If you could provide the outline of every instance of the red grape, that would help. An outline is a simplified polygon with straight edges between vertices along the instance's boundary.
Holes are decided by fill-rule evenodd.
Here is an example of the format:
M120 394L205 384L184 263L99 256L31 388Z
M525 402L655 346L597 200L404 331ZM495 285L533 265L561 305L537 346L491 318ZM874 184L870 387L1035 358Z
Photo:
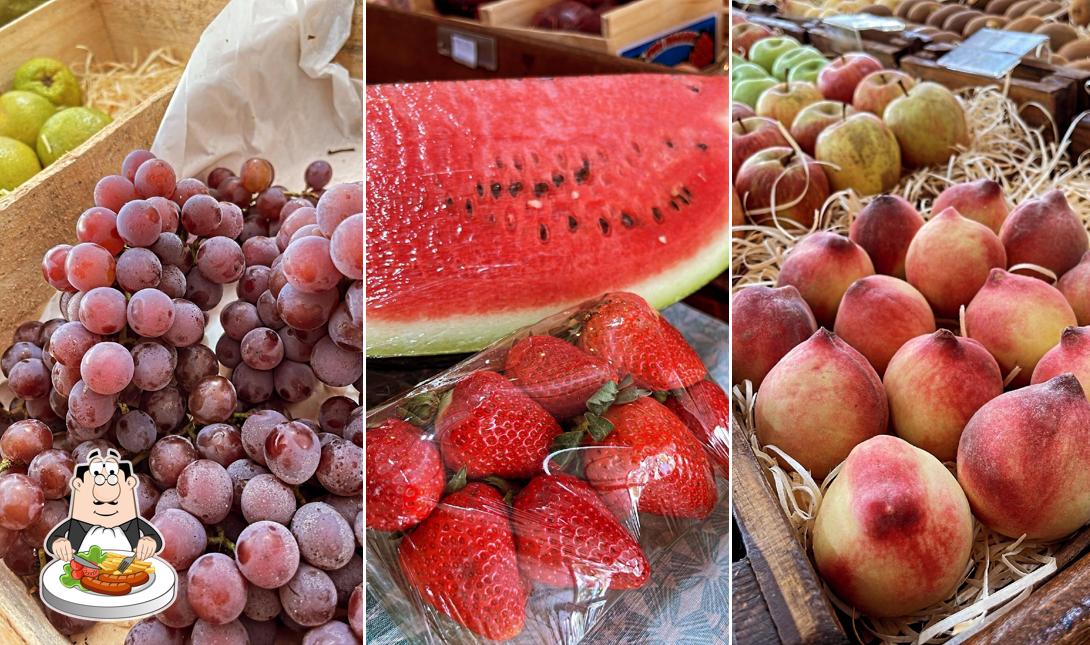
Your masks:
M95 243L105 248L115 256L123 250L124 242L117 231L115 211L102 207L95 206L82 213L77 221L76 227L77 239L81 242Z
M152 196L170 197L174 194L176 187L176 174L172 166L164 160L158 159L151 159L144 162L138 167L134 176L133 183L138 194L145 199Z
M229 304L220 312L220 321L226 336L240 342L247 333L260 326L261 322L255 306L247 302L239 300Z
M217 342L215 349L215 355L220 364L228 368L232 369L238 366L241 362L241 350L240 343L226 335L222 335ZM232 381L236 386L236 390L239 388L232 375ZM241 400L248 400L239 393Z
M276 331L265 327L259 327L248 332L241 341L241 356L243 361L253 369L262 370L272 370L281 362L284 356L284 346Z
M263 236L255 236L243 242L242 249L248 268L257 265L269 266L280 253L279 249L274 238Z
M116 396L99 394L88 387L85 382L79 381L72 389L69 399L69 413L73 420L85 429L97 429L109 422L115 410Z
M115 426L115 433L119 444L126 450L132 453L139 453L151 448L157 437L157 427L153 419L145 412L138 410L130 410L119 418Z
M320 159L309 164L306 169L304 175L305 182L308 187L315 190L319 190L325 187L332 178L333 171L331 165L326 161Z
M198 453L187 438L176 435L171 435L162 438L152 446L148 459L148 463L150 474L159 486L165 488L174 488L182 471L198 458Z
M186 230L192 235L203 236L211 235L219 227L221 220L220 204L214 197L207 195L195 195L186 201L181 210L181 221Z
M198 268L194 267L186 274L186 287L185 298L198 306L204 311L208 311L216 307L222 299L223 293L222 285L209 280Z
M187 300L177 298L173 300L174 312L174 319L172 325L163 336L164 339L177 347L186 347L200 342L203 337L205 329L205 316L202 310L195 304Z
M146 161L157 158L152 153L146 150L138 149L129 153L123 161L121 169L121 174L125 176L130 182L134 180L138 168Z
M337 495L348 496L358 495L362 493L363 452L361 448L350 442L343 439L338 436L324 445L321 450L321 458L316 473L317 480L329 491Z
M125 326L127 321L126 314L127 305L124 294L116 289L105 287L97 287L84 294L80 301L78 314L79 320L87 330L95 334L108 335L119 333Z
M313 330L325 325L340 299L340 295L337 289L333 288L326 291L311 293L297 289L293 284L286 284L276 299L276 312L284 322L292 327L302 330Z
M275 591L249 584L247 591L247 602L243 612L245 617L258 621L270 621L278 616L282 608L278 595Z
M316 206L317 223L325 236L329 237L341 222L351 216L363 211L362 182L338 184L323 193Z
M140 389L146 391L157 391L167 386L173 378L178 359L176 351L172 348L154 341L142 341L133 347L131 351L134 367L132 382Z
M287 584L279 589L279 594L286 615L301 625L308 626L319 626L331 619L335 613L337 593L334 584L325 572L304 563L300 563L295 574Z
M237 281L241 276L245 266L245 259L241 249L235 241L226 237L218 236L207 239L201 243L196 256L196 264L202 275L213 283L224 284Z
M241 167L240 176L244 188L252 194L261 192L270 187L274 178L274 169L271 163L265 159L257 158L252 158L245 161Z
M220 376L207 376L198 381L190 393L188 401L190 412L196 422L207 424L225 421L234 412L237 402L237 397L234 387L227 378Z
M329 250L331 259L338 270L346 277L358 280L362 279L363 265L363 214L356 214L343 221L332 234Z
M6 529L19 531L26 528L36 521L42 512L45 500L42 490L32 479L25 475L16 473L9 473L0 478L0 526Z
M54 332L49 342L49 352L55 360L69 367L75 368L79 366L83 356L89 348L102 339L88 330L79 322L74 321L63 324Z
M172 265L165 265L162 270L162 274L157 288L173 299L177 298L181 298L185 295L187 287L186 276L179 267Z
M233 483L223 466L209 459L199 459L187 465L179 475L176 485L182 508L196 517L206 524L215 524L223 520L231 509L233 498Z
M320 461L321 447L317 436L311 428L299 421L289 421L277 425L265 439L264 454L267 466L272 473L286 483L295 485L303 483L314 474Z
M306 205L295 209L288 215L282 215L282 223L280 228L275 237L278 246L282 252L287 246L293 234L300 228L304 226L317 223L316 209L312 206Z
M222 182L227 178L235 176L234 172L227 168L223 167L216 167L208 174L207 184L210 189L218 189Z
M310 366L305 363L301 363L288 360L284 360L274 369L274 385L277 395L282 399L291 403L303 401L310 397L317 385L315 376Z
M48 396L51 386L51 373L40 358L27 358L16 363L8 373L8 384L17 397L25 400L42 399Z
M155 643L159 645L183 645L185 638L185 634L182 630L170 627L151 616L138 622L131 627L125 638L124 645L142 645L148 643Z
M122 239L129 245L135 247L149 247L157 241L162 230L162 219L158 209L147 200L135 200L127 203L118 211L116 220L117 230ZM146 163L157 163L157 159Z
M243 449L239 430L233 426L222 423L217 423L206 426L200 430L197 437L196 446L202 457L213 461L225 467L237 460L245 458L245 453Z
M188 390L193 390L199 381L206 377L218 374L218 368L216 356L207 346L197 344L188 347L178 348L177 353L178 357L175 375L182 387Z
M222 199L243 208L249 205L251 198L251 193L244 188L240 178L232 176L224 180L220 185L217 192Z
M179 575L174 602L155 616L157 620L168 626L179 628L188 627L194 623L196 616L189 603L187 590L188 582L186 575ZM166 550L166 544L163 549Z
M107 175L99 180L94 188L93 195L95 205L116 212L127 202L136 199L136 191L132 182L125 177L118 175Z
M251 459L262 466L266 464L264 444L266 439L276 426L289 420L284 415L274 410L265 409L254 412L244 422L241 431L241 436L244 449Z
M174 308L172 300L163 292L155 289L147 288L136 292L129 301L127 309L127 319L130 327L142 336L153 338L161 336L169 330L174 321Z
M302 505L295 513L291 521L291 531L299 547L301 557L309 564L325 570L337 569L346 565L355 552L355 538L350 525L339 513L330 506L321 502L313 502Z
M53 441L52 433L47 425L37 420L28 419L14 422L0 436L0 455L14 463L28 464L39 454L51 448Z
M188 568L187 579L188 584L187 597L194 612L199 619L217 625L221 625L233 621L241 614L246 601L246 583L234 561L228 556L218 553L208 553L201 556Z
M0 359L0 368L5 376L9 374L12 368L19 362L25 359L32 358L40 358L44 355L42 349L33 343L24 341L20 341L13 344L6 350Z
M195 195L209 195L208 187L198 179L194 178L184 178L178 181L173 195L170 198L175 205L180 208L191 197ZM176 226L168 228L164 225L164 230L174 230L178 227Z
M65 274L69 283L78 291L88 291L96 287L108 287L113 284L115 277L115 261L113 255L105 248L97 244L84 242L76 245L69 250L65 261Z
M275 385L273 371L255 369L245 363L236 366L231 376L231 381L236 389L238 399L246 403L255 404L264 402L273 396Z
M240 508L247 522L253 523L264 520L276 522L287 525L296 511L296 501L292 490L272 474L258 474L249 480L245 485L240 498Z
M288 200L284 188L277 186L272 186L260 193L255 201L254 209L260 216L266 220L273 220L278 219L281 210Z
M265 589L275 589L288 583L298 571L300 554L294 537L284 525L269 521L257 521L243 529L236 543L235 556L238 568L250 583Z
M220 236L232 239L238 238L242 233L244 226L244 217L241 209L235 204L228 202L221 202L220 207L221 220L219 225L212 234L214 236Z

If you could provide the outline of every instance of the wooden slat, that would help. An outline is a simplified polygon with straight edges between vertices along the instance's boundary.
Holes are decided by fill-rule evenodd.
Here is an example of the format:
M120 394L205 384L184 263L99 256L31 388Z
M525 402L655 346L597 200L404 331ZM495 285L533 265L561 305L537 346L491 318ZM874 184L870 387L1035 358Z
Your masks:
M471 79L506 77L559 76L622 73L670 73L671 69L607 54L582 50L538 39L498 32L494 29L466 21L415 13L370 4L366 5L367 83L379 83ZM470 69L437 52L437 30L441 25L464 31L489 35L497 41L498 70Z
M96 0L52 0L0 28L0 89L5 91L11 88L15 70L30 58L39 57L56 58L71 66L81 62L87 57L85 52L76 48L77 43L89 47L97 60L117 60L111 39Z
M129 0L97 0L116 55L123 61L132 60L134 50L140 60L156 48L170 47L175 55L186 60L195 47L204 29L226 4L227 0Z
M67 645L69 641L53 628L46 620L34 597L25 588L22 582L6 566L0 565L0 645L22 645L27 642L37 645Z
M732 634L734 643L752 645L779 644L780 640L749 560L746 559L732 564Z
M791 644L823 645L848 642L820 583L818 577L773 494L752 451L747 434L736 426L732 435L733 502L735 517L740 527L752 570L780 639Z

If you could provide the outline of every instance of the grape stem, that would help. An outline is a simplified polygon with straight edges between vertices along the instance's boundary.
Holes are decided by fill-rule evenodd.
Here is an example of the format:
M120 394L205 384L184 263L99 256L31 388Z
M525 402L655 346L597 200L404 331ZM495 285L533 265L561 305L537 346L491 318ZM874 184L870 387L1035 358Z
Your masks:
M135 466L139 464L145 460L149 456L149 451L143 451L132 456L130 460L131 464Z
M297 486L292 488L292 490L296 499L298 506L302 506L308 503L306 499L303 495L299 488Z
M245 412L236 412L231 415L230 421L233 423L239 423L243 422L251 416L257 410L252 410Z
M8 469L13 463L10 459L6 458L0 460L0 473L2 473Z
M235 552L235 544L228 538L225 535L222 527L216 526L216 535L215 535L208 538L208 543L219 547L223 550L230 552L233 556Z

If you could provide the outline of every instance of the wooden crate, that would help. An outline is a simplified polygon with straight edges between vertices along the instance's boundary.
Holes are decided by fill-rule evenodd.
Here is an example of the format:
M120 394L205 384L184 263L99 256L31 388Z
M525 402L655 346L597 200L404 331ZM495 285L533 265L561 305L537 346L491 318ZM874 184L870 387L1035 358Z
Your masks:
M471 21L368 4L366 8L367 83L378 83L453 80L632 73L683 73L656 65L541 39L511 30L502 30ZM440 30L449 30L486 39L495 44L496 69L471 68L456 62L448 55L440 53L437 44Z
M44 282L40 270L42 253L56 244L74 242L74 223L82 211L93 204L92 191L99 178L116 172L127 153L136 148L150 148L175 87L171 85L158 91L76 149L30 179L0 203L0 292L5 306L0 307L0 338L8 338L20 322L38 317L56 292ZM91 46L98 60L131 60L133 47L140 57L159 47L172 47L176 55L188 58L204 29L228 1L224 0L54 0L0 29L0 76L9 82L15 68L30 56L46 55L70 62L81 60L85 54L74 47L78 44ZM6 566L0 565L0 644L66 645L71 642L52 627L34 598ZM363 1L357 0L351 35L336 59L357 79L363 78ZM123 643L128 627L114 623L101 623L85 633L72 637L75 642L98 645Z
M775 32L784 34L792 37L804 44L810 43L810 30L815 26L815 21L811 19L806 19L760 13L745 13L748 22L763 26Z
M602 13L602 35L583 34L530 28L531 19L538 11L555 3L555 0L501 0L481 6L479 11L481 23L518 34L589 50L615 54L627 47L657 35L664 35L679 26L712 14L719 15L722 6L719 0L638 0Z
M889 32L866 30L859 32L859 48L845 41L842 35L843 31L832 27L816 25L809 32L809 41L813 46L832 57L853 51L863 51L875 57L887 68L898 68L901 59L919 50L926 42L906 32Z

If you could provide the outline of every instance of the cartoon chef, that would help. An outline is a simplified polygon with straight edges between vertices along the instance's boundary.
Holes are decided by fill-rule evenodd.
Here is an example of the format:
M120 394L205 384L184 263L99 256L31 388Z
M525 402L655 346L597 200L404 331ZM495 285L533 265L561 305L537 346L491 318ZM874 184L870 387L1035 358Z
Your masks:
M138 479L133 475L131 462L122 460L117 452L111 449L103 456L97 449L89 453L87 462L77 465L70 483L72 491L69 518L57 525L45 539L45 548L55 558L62 561L71 561L75 553L87 551L91 546L99 546L103 551L116 550L133 551L137 560L146 560L163 548L163 539L159 532L139 515L136 494Z

